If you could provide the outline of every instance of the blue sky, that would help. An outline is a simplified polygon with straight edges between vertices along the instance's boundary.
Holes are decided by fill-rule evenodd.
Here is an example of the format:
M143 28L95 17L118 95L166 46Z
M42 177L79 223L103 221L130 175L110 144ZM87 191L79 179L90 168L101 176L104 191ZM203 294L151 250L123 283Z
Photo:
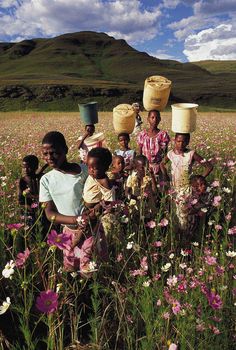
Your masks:
M158 0L22 0L0 0L0 41L19 41L30 38L51 37L66 33L87 30L103 32L118 39L123 38L132 46L139 50L161 59L173 59L184 62L189 61L196 61L208 59L223 60L236 60L236 0L230 0Z

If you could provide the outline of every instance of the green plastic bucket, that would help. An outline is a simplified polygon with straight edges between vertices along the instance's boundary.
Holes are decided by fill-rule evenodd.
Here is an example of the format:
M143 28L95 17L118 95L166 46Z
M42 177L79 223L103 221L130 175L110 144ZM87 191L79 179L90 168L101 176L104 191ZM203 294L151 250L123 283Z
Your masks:
M98 123L98 117L97 106L97 102L88 102L90 103L82 104L78 104L80 112L80 116L82 121L85 125L89 125Z

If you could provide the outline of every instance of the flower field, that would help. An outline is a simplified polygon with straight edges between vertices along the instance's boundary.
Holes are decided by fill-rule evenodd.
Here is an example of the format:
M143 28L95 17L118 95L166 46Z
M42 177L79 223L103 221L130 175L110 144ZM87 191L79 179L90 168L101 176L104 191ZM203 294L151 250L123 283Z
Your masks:
M196 239L187 247L176 230L174 213L170 194L161 192L156 219L147 222L141 205L139 220L132 220L129 208L120 207L114 211L113 218L108 224L107 234L109 257L108 262L100 262L95 259L90 263L89 278L79 274L65 272L62 267L62 253L68 244L68 239L54 227L49 227L47 236L43 233L41 221L42 209L38 207L38 218L32 227L19 209L17 194L17 180L21 175L21 159L28 154L34 154L41 158L41 140L45 133L52 130L59 130L65 135L69 148L69 160L78 161L77 143L83 129L77 113L10 113L0 114L0 309L0 349L23 350L48 350L79 349L124 350L195 349L202 350L233 349L236 339L235 319L236 301L236 250L234 245L236 230L236 183L235 179L236 157L236 138L235 127L236 113L200 113L197 121L198 129L191 137L190 148L195 150L215 166L208 178L208 191L211 195L212 201L209 208L203 208L199 221ZM107 146L113 151L117 146L117 140L112 127L112 113L99 113L100 122L95 130L105 132ZM170 113L163 113L160 128L170 131L171 121ZM134 137L131 141L131 147L136 148ZM200 173L199 167L194 167L193 172Z

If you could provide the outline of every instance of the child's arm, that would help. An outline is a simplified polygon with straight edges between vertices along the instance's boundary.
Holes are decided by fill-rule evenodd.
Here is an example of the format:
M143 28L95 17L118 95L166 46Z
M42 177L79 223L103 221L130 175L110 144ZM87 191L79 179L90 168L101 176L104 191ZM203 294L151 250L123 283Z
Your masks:
M59 213L53 201L47 201L49 202L44 202L43 204L45 207L45 212L47 219L51 222L59 224L72 225L76 225L78 224L77 219L79 217L75 216L67 216Z
M213 167L211 163L207 161L204 160L200 155L195 152L194 151L193 160L200 164L206 168L204 173L203 174L204 177L207 177L213 169Z
M84 135L82 137L78 144L78 149L80 149L83 145L84 141L90 134L86 131Z
M166 165L169 161L169 159L166 155L165 157L161 163L160 164L160 169L163 175L164 181L170 181L170 179L167 172Z

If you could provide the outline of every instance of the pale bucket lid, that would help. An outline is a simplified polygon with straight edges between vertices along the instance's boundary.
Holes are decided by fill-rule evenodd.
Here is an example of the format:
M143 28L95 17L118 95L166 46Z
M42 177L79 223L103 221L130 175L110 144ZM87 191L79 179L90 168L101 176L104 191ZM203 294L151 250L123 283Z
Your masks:
M88 146L100 141L103 141L104 139L104 133L102 132L98 132L100 133L97 133L85 139L84 143Z

